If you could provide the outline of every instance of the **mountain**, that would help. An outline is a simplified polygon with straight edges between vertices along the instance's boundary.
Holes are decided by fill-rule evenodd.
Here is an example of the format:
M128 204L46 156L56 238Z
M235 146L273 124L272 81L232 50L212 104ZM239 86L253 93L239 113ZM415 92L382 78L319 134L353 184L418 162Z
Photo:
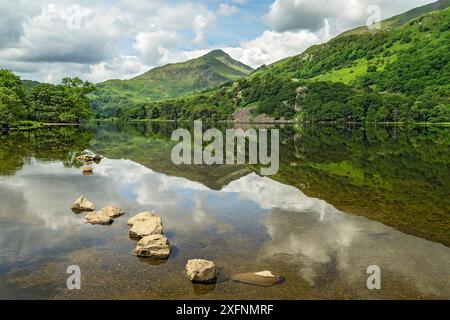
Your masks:
M36 81L30 80L22 80L22 83L27 91L30 91L35 87L41 84L41 83Z
M181 63L170 64L160 67L155 68L141 75L129 80L110 80L96 85L97 91L90 96L91 103L96 111L110 115L114 115L118 108L126 108L130 105L141 104L150 101L157 101L172 98L181 97L191 93L201 91L215 87L222 84L240 79L252 73L253 69L240 62L233 59L222 50L215 50L201 57Z
M220 120L251 121L269 121L280 120L349 122L450 122L450 19L450 0L441 0L383 21L379 30L362 27L347 31L326 43L313 46L301 54L260 68L249 76L216 89L179 100L151 103L145 107L145 117L169 119L178 118L191 119L204 118Z

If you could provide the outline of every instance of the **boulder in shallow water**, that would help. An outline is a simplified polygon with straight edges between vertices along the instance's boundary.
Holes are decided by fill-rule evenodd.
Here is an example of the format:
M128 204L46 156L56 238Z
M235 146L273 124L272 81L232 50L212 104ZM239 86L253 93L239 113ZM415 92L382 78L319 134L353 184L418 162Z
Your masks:
M98 211L99 214L104 214L109 217L112 218L116 218L123 215L125 213L122 209L113 207L106 207Z
M147 211L146 212L142 212L131 218L127 221L127 223L129 226L133 226L135 223L144 221L149 220L155 216L154 213Z
M95 205L91 202L84 196L82 195L73 203L71 208L76 211L82 211L80 212L89 211L94 211L95 209Z
M94 170L92 165L84 165L81 169L82 173L85 175L92 175Z
M132 228L131 229L129 234L132 239L141 239L147 236L151 235L162 234L163 232L162 221L160 217L154 216L147 220L135 222Z
M259 286L266 287L270 287L275 285L281 282L283 278L279 276L275 275L269 271L262 271L260 272L254 272L238 274L231 277L231 280L238 282Z
M99 212L101 211L97 212L92 212L87 215L86 218L85 217L87 223L95 225L107 225L112 224L114 220L110 217L104 212Z
M157 235L152 235L144 237L139 241L135 250L135 254L140 257L144 257L156 259L167 259L170 255L172 247L166 236L159 234L155 234Z
M217 280L217 268L214 262L200 259L196 259L194 260L189 260L186 266L186 274L190 281L196 283L215 283Z

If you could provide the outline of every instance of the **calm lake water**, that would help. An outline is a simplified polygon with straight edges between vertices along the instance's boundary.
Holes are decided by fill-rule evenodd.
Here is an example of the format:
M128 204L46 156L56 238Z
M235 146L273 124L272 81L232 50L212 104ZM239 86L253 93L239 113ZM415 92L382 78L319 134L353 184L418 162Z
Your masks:
M250 166L176 166L169 160L173 143L169 140L176 124L114 124L102 123L80 128L70 127L51 128L27 132L14 132L0 136L0 299L352 299L450 299L450 128L440 127L357 127L285 125L281 127L281 163L279 173L271 178L258 176L259 168ZM175 247L170 259L159 264L133 256L136 241L129 240L126 220L135 214L152 209L162 218L166 235ZM185 277L184 270L187 260L197 258L214 260L225 276L245 272L269 270L284 277L284 282L270 289L225 281L212 285L193 285ZM123 208L128 213L107 227L84 224L84 214L76 215L70 209L70 204L82 193L100 208L111 205ZM94 175L83 176L74 157L85 148L103 154L106 158L94 167ZM66 268L71 265L79 265L82 273L82 290L68 291ZM382 290L367 290L367 267L378 264L382 273ZM190 124L178 124L182 127L192 128Z

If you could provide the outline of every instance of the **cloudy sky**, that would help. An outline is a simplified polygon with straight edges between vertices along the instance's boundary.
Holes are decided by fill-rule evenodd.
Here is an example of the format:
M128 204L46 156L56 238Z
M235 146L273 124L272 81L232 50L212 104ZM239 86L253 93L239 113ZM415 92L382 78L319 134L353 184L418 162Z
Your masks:
M65 76L79 76L94 82L98 82L113 78L126 79L144 72L153 67L169 63L182 61L202 55L213 49L221 48L237 59L255 68L301 52L312 45L323 42L349 28L364 25L373 13L373 6L378 6L383 19L421 5L434 2L434 0L269 0L199 0L195 1L167 0L0 0L0 67L7 67L27 79L57 83Z

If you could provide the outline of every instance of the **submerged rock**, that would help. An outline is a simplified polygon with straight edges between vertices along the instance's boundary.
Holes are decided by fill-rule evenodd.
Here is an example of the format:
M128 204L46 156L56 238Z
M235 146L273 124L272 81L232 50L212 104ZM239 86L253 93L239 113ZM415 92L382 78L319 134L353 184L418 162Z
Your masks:
M86 218L85 217L87 223L95 225L107 225L112 224L114 220L110 217L104 212L99 212L101 211L97 212L92 212L87 215Z
M112 218L116 218L126 213L122 210L123 209L112 207L106 207L98 211L98 214L104 214L109 217Z
M84 196L82 195L73 203L71 208L76 211L82 211L80 212L89 211L94 211L95 209L95 205L91 202Z
M275 275L269 271L261 271L263 272L244 273L235 275L231 277L231 280L238 282L259 286L266 287L270 287L275 285L281 282L283 278L279 276Z
M172 247L166 236L159 234L154 235L150 235L145 237L139 241L135 250L135 254L140 257L144 257L158 259L167 259L170 255Z
M127 223L129 226L133 226L135 223L149 220L155 216L154 213L146 211L147 212L142 212L133 217L127 221Z
M129 234L131 238L136 239L141 239L147 236L151 235L162 234L163 232L162 221L160 217L153 216L148 219L149 220L139 221L135 222L132 227Z
M196 283L215 283L217 279L217 268L214 262L200 259L196 259L194 260L189 260L186 266L186 274L190 281Z
M93 166L91 165L86 165L82 167L81 170L84 175L92 175L93 173Z

